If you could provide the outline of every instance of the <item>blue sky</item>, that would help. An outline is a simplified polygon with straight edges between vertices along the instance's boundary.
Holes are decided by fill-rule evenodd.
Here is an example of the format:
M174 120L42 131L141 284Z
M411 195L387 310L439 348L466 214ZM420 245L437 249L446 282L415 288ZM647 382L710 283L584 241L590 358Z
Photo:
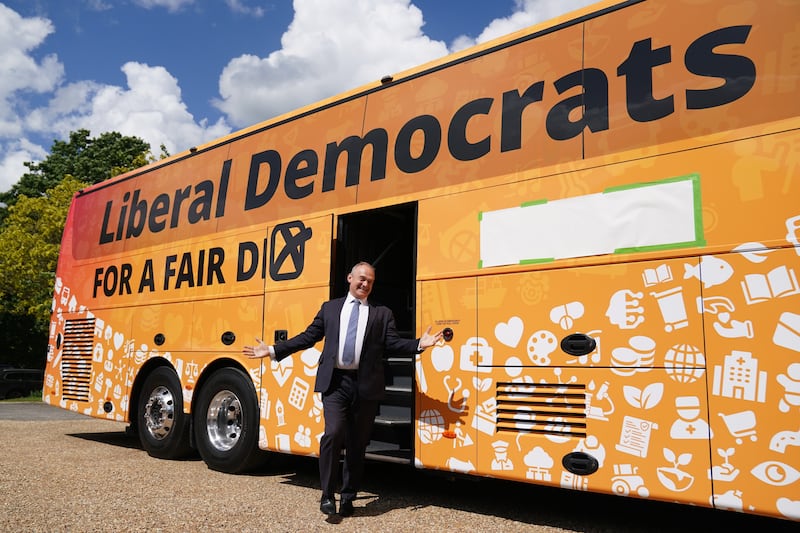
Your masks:
M54 140L67 138L69 132L85 127L96 137L106 130L139 137L151 144L156 155L162 142L171 154L382 77L593 3L587 0L0 0L0 191L8 190L26 170L23 163L45 158Z

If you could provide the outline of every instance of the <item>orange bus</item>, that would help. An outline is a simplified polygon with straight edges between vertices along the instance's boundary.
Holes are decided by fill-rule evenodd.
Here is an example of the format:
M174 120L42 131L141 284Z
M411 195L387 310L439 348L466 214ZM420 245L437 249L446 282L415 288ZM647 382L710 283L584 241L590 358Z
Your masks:
M65 409L130 424L151 456L173 459L195 448L210 468L231 473L251 469L266 451L316 456L322 430L320 398L312 392L320 345L278 363L243 358L242 347L256 337L282 339L305 329L323 301L346 292L346 272L360 259L377 265L378 279L372 296L394 310L399 330L414 338L424 324L446 329L448 339L417 357L385 360L388 393L377 421L368 457L430 469L725 509L800 521L800 98L800 0L605 0L598 4L303 108L80 191L71 205L63 237L54 293L44 401Z

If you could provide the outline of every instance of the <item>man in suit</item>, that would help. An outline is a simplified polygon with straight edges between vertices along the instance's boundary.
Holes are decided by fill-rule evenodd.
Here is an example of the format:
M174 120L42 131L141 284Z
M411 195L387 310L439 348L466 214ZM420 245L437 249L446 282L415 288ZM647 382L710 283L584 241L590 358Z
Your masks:
M335 495L341 449L345 448L345 454L339 514L345 516L353 515L353 504L362 478L365 452L380 402L384 395L385 382L383 362L386 354L416 354L435 344L443 333L430 334L430 326L418 340L406 339L398 336L393 315L389 307L372 305L367 299L375 282L375 268L368 263L362 262L354 266L348 276L349 291L347 296L325 302L306 330L285 341L268 346L258 338L256 346L244 346L243 354L251 358L269 357L279 361L298 351L310 348L324 338L324 343L318 366L314 391L322 394L325 428L320 444L319 463L322 492L320 511L329 515L336 512Z

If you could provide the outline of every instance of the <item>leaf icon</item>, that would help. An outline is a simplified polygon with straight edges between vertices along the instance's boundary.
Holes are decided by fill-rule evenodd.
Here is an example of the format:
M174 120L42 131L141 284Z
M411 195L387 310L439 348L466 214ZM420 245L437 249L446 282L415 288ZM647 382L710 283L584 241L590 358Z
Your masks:
M626 400L632 406L641 408L641 397L642 393L640 389L633 386L625 385L623 388L623 393Z
M664 385L661 383L654 383L647 386L642 393L641 398L641 407L644 409L650 409L658 405L662 398L664 390Z
M664 456L667 461L674 464L675 462L675 456L674 452L670 449L668 448L664 448L663 451Z
M691 453L685 453L680 455L677 459L677 464L681 466L685 466L689 464L691 462L692 458L693 457Z

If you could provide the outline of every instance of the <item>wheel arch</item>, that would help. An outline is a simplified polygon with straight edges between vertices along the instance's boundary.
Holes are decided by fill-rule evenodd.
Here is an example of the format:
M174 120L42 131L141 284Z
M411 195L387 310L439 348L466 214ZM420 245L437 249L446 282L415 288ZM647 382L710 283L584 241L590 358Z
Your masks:
M233 368L241 371L249 378L249 382L252 387L257 399L258 399L258 393L253 382L252 377L245 367L238 360L228 357L223 357L213 361L206 366L199 375L192 393L191 408L191 412L194 412L197 399L199 396L199 392L204 386L210 377L217 371L224 368Z
M128 405L128 421L133 431L138 431L138 399L142 388L148 377L156 368L163 367L167 367L175 371L174 367L169 360L162 357L154 357L146 361L140 368L136 374L131 390ZM180 382L180 376L178 378Z

